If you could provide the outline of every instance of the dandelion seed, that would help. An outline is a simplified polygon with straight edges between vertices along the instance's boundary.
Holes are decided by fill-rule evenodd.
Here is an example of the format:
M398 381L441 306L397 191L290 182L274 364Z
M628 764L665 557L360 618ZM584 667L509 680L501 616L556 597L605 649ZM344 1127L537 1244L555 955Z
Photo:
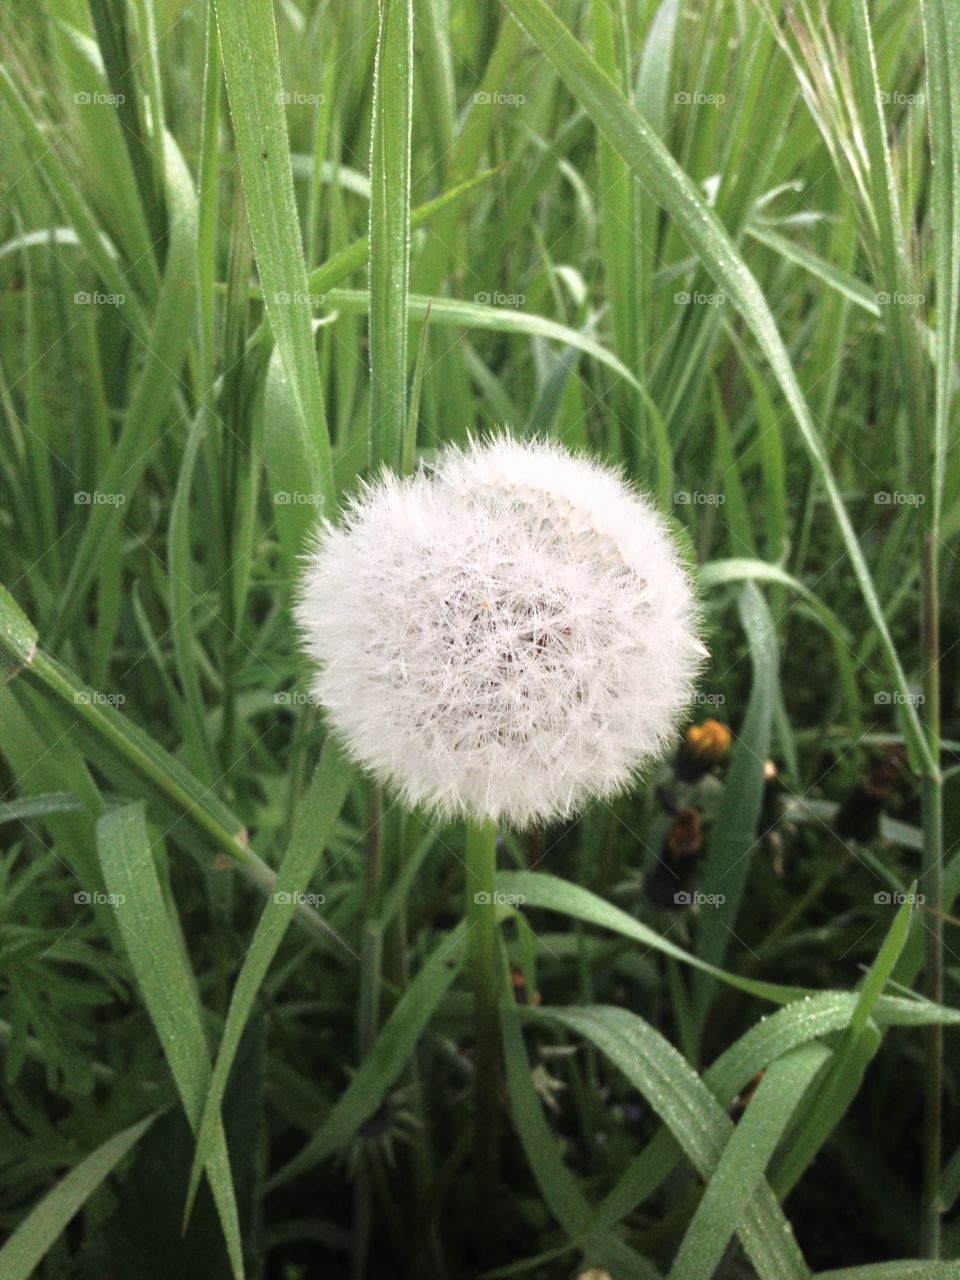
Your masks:
M306 566L295 611L305 650L318 666L312 690L358 761L413 803L422 803L446 815L509 822L517 826L572 814L590 800L619 792L668 746L692 691L702 656L693 591L661 516L614 471L551 444L498 439L444 452L434 467L404 480L388 474L359 494L339 526L324 523Z

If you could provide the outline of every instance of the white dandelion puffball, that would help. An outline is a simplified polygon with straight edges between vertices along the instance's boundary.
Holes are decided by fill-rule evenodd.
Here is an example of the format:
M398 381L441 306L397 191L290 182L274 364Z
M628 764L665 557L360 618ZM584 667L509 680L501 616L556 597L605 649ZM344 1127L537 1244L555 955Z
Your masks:
M318 664L312 690L356 759L413 804L422 803L446 815L505 821L518 826L572 814L590 799L617 793L666 747L690 698L702 656L693 590L660 515L615 472L552 444L500 438L443 451L434 466L406 479L387 474L352 501L340 526L322 525L300 586L296 617L307 654Z

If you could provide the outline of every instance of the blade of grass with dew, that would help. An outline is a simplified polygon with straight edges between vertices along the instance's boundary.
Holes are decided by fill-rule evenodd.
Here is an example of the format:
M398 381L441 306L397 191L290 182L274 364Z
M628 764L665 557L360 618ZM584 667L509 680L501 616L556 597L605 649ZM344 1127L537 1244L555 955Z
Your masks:
M369 463L374 472L384 463L394 470L400 469L407 412L407 300L409 288L409 245L413 71L413 0L379 0L379 23L372 108L369 297L370 396L369 401Z
M375 1112L404 1067L437 1007L459 973L465 958L463 943L466 929L462 923L439 941L435 949L405 990L350 1082L319 1129L301 1151L278 1170L267 1184L267 1192L276 1189L326 1159L342 1147L369 1116Z
M735 1126L681 1054L650 1025L629 1011L609 1005L532 1011L534 1020L544 1019L559 1024L590 1041L621 1071L663 1120L698 1173L708 1182L713 1176ZM736 1229L761 1280L791 1278L807 1280L809 1275L791 1228L763 1177Z
M738 1094L773 1061L816 1039L848 1028L860 998L854 993L828 991L788 1004L755 1024L703 1073L702 1079L719 1104L726 1110ZM594 1225L598 1230L607 1230L641 1204L661 1185L681 1157L681 1151L666 1129L659 1131L636 1157L598 1208ZM960 1012L936 1007L925 1001L905 1000L894 997L880 997L873 1010L876 1023L883 1025L920 1026L938 1020L947 1025L960 1025Z
M443 297L433 297L411 294L409 298L409 314L418 319L425 318L428 308L434 325L487 330L508 334L516 333L532 337L541 337L570 345L591 356L643 393L643 388L622 362L605 347L587 334L542 316L507 308ZM367 311L368 297L365 291L337 288L327 293L327 303L344 311Z
M274 12L271 0L215 0L222 57L252 240L268 319L288 377L297 414L306 470L304 489L322 495L328 512L336 509L329 435L311 327L307 277L293 185Z
M564 1161L554 1135L545 1120L541 1103L534 1088L532 1071L523 1041L520 1015L505 1002L515 1000L511 986L501 1007L500 1017L510 1114L538 1188L547 1206L571 1240L576 1239L585 1264L611 1268L611 1274L629 1275L639 1280L655 1280L659 1274L653 1264L636 1254L611 1233L592 1233L584 1229L591 1218L591 1207L580 1189L576 1178ZM498 1276L514 1274L516 1268L508 1267L489 1273ZM523 1270L531 1269L529 1259Z
M155 442L178 383L179 373L192 332L192 317L196 294L197 201L190 173L173 139L167 136L164 155L169 224L169 248L150 341L145 346L143 366L126 412L123 429L111 455L110 464L98 483L102 491L119 500L90 506L87 521L61 598L62 602L51 629L50 644L55 647L80 609L109 535L122 524L123 508L146 469Z
M525 906L554 911L612 931L682 962L749 994L780 1004L804 998L808 993L805 989L757 981L724 971L675 945L619 908L577 885L546 873L522 871L518 872L500 872L497 877L497 888L500 893L518 895Z
M72 723L77 726L84 751L100 770L138 791L145 786L163 815L175 825L185 820L211 847L230 858L262 892L272 892L276 874L251 850L241 821L178 761L104 697L84 686L70 671L45 653L36 651L35 631L6 590L0 586L0 651L11 679L15 675L36 690L68 720L59 737L65 735ZM297 913L299 921L343 946L342 941L313 909L304 905Z
M801 1047L776 1060L767 1068L742 1117L734 1129L709 1181L669 1272L668 1280L698 1280L714 1274L764 1175L765 1170L788 1124L816 1075L831 1058L830 1050L817 1042Z
M117 895L117 922L138 987L163 1050L190 1126L196 1130L211 1072L196 984L165 902L155 863L142 802L107 812L97 824L98 851L108 892ZM222 1226L234 1277L241 1280L244 1272L240 1226L223 1126L219 1116L205 1167Z
M285 935L296 908L325 849L332 828L341 811L355 771L332 737L327 737L311 784L299 806L292 839L279 867L273 893L268 898L235 983L213 1071L203 1103L183 1223L188 1221L203 1170L215 1149L221 1117L220 1108L233 1062L261 985Z
M866 606L880 637L896 687L908 700L910 688L827 454L764 295L723 225L641 115L628 103L563 23L539 0L501 0L562 76L580 103L675 222L699 258L749 325L779 384L799 428L801 439L821 480ZM913 704L903 714L904 734L917 761L935 765Z
M735 743L703 873L702 893L716 896L716 904L701 914L696 950L701 959L714 966L722 967L734 929L753 853L759 843L757 833L765 786L764 771L770 748L774 703L778 679L778 662L775 627L766 604L755 584L748 582L737 604L747 641L754 675L745 717ZM702 1032L714 983L700 973L694 978L693 1005Z
M910 892L904 904L899 908L859 992L856 1006L829 1069L797 1122L797 1131L778 1165L775 1183L784 1196L791 1190L833 1131L852 1100L865 1067L873 1055L879 1042L879 1034L870 1017L903 950L909 930L914 892Z
M71 1169L58 1184L49 1191L22 1221L0 1250L0 1274L7 1280L28 1280L35 1275L44 1255L113 1170L149 1129L161 1112L157 1112L124 1129L103 1143Z

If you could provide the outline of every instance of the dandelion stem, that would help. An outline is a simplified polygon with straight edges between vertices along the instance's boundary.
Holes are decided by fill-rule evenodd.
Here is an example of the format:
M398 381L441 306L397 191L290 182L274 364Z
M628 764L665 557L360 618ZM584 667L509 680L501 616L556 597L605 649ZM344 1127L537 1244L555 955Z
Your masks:
M497 918L494 898L496 866L496 828L492 822L471 823L467 827L466 913L469 929L474 990L475 1028L474 1142L478 1238L484 1253L488 1255L495 1225L499 1158L498 1079L500 1061L498 1007L499 994Z

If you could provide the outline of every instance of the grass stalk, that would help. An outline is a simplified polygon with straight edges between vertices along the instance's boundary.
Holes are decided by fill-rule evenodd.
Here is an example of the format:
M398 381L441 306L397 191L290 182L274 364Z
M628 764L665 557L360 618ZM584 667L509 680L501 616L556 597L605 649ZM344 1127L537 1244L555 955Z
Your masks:
M499 1163L499 1078L500 1062L498 1007L499 993L497 919L494 899L496 870L496 828L492 822L469 822L467 829L466 917L469 929L471 966L473 971L475 1044L474 1053L474 1170L477 1192L477 1237L484 1256L489 1255L494 1232Z

